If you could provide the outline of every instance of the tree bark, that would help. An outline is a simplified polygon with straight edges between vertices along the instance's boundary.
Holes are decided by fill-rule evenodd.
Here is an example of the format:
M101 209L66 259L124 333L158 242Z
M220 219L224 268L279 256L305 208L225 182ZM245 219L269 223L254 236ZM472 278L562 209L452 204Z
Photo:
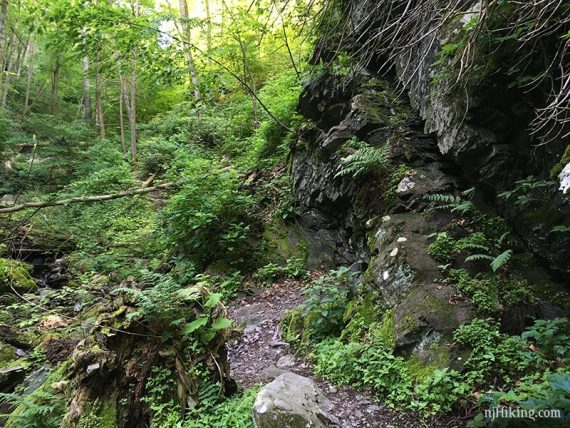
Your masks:
M59 80L60 62L59 55L56 55L54 67L52 75L51 98L51 114L53 115L57 114L58 108L58 92Z
M124 105L126 109L127 113L130 134L131 158L132 162L136 161L137 155L137 142L136 119L136 74L132 72L130 80L124 76L121 76L121 83L124 89L123 92Z
M83 98L82 102L83 108L83 120L88 123L90 123L92 119L91 104L91 85L89 75L89 57L85 56L82 61L83 77Z
M193 92L194 98L197 102L201 99L201 95L198 84L198 79L191 47L191 28L188 22L189 18L189 13L187 0L179 0L180 17L184 20L181 24L183 33L182 36L189 43L186 50L188 73L190 78L191 88L191 92Z
M103 107L102 100L102 88L99 57L99 52L97 53L96 64L95 94L96 100L96 121L99 128L100 135L101 139L106 139L106 131L105 127Z
M206 42L207 52L209 53L211 52L212 44L212 24L210 6L210 0L206 0L204 1L206 13ZM210 59L208 58L207 60L209 64L210 63Z
M12 36L5 51L6 55L4 66L4 78L3 83L1 104L2 108L5 108L7 104L7 100L12 76L13 66L13 58L14 52L17 48L16 47L17 40L16 39L16 34L12 32Z
M6 46L5 39L6 25L8 17L8 0L2 0L0 12L0 65L1 69L0 80L1 91L2 95L4 91L4 75L5 67L4 65L6 53L5 50Z
M120 76L120 84L119 107L119 117L120 135L121 147L123 154L126 154L127 152L125 137L124 114L124 94L125 90L124 85L124 80L122 76Z
M148 193L162 189L167 189L175 186L177 183L170 182L152 186L154 187L148 187L125 191L118 192L113 194L109 194L93 196L79 197L52 201L38 202L32 202L20 204L0 209L0 214L12 213L18 211L29 208L34 208L38 209L47 207L67 205L73 203L85 203L105 201L125 197Z

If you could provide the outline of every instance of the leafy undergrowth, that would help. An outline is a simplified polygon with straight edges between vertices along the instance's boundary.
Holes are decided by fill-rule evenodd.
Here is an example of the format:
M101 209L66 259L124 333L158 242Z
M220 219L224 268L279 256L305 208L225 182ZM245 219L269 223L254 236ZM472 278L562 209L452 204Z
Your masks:
M473 427L488 425L481 411L503 405L524 409L558 409L567 415L570 410L568 400L570 377L569 323L567 319L537 320L520 335L508 335L499 331L500 324L491 318L477 318L455 330L453 347L461 354L467 355L464 361L460 358L455 368L423 367L413 360L395 354L392 340L382 325L371 328L361 340L354 340L348 333L350 317L343 316L350 313L350 287L345 270L334 271L315 281L308 290L310 294L301 307L289 313L283 323L284 337L302 350L307 351L315 363L316 374L340 384L370 389L391 407L411 410L434 422L449 413L476 417L468 424ZM563 420L539 420L535 426L564 426Z
M18 330L13 343L25 343L25 352L15 357L16 345L8 345L2 367L20 366L24 376L41 367L51 373L31 395L20 388L1 397L14 411L7 415L7 426L35 427L60 426L64 420L80 427L115 426L136 412L150 419L156 427L252 427L251 409L257 389L238 392L228 376L227 362L221 348L233 330L223 302L254 284L262 285L280 278L306 278L303 252L291 257L271 253L263 233L265 222L283 223L296 215L282 162L293 134L265 115L259 115L257 126L253 126L251 99L237 93L214 105L182 104L142 125L138 162L130 164L115 142L95 139L90 129L63 124L51 127L52 118L46 118L45 140L56 140L62 128L70 133L57 151L41 152L50 159L26 170L27 158L20 158L6 187L22 192L22 200L49 200L110 193L168 181L177 182L173 190L97 203L44 208L40 214L22 211L12 215L7 231L17 231L2 248L3 254L17 254L21 244L46 251L46 261L65 254L59 273L70 279L64 283L42 291L31 275L33 266L7 258L0 258L0 285L3 289L0 321ZM266 82L258 95L281 121L294 128L298 120L294 114L299 84L294 74L286 70ZM102 396L97 385L102 382L112 387ZM53 177L54 163L66 170ZM148 370L140 365L142 360L151 362ZM23 233L17 229L19 223L27 225ZM247 179L254 174L261 174L260 180ZM24 178L36 186L23 185Z

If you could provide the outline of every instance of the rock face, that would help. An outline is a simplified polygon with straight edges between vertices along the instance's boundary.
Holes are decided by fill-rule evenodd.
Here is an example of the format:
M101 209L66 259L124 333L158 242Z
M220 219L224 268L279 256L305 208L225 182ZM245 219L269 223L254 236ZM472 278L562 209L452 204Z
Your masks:
M410 168L395 186L402 209L420 210L422 196L431 193L452 193L475 186L486 204L491 205L508 220L529 249L558 274L567 275L570 271L570 241L564 233L551 231L570 227L570 199L566 196L570 187L570 166L564 150L570 155L568 136L545 145L537 144L528 130L537 110L542 104L545 91L530 95L518 86L510 75L500 75L462 87L434 78L440 71L442 46L451 43L480 12L480 2L467 0L461 4L465 18L437 26L440 8L437 2L420 2L412 7L417 9L401 19L411 25L415 15L432 17L434 23L422 27L423 35L400 51L391 50L389 43L403 35L384 28L397 17L386 15L386 9L371 0L350 0L344 6L346 24L358 37L347 36L340 47L369 65L360 75L356 71L345 78L323 75L305 87L299 101L298 111L312 121L313 126L301 130L298 144L292 152L291 172L298 203L305 209L300 224L314 239L308 250L312 261L319 261L318 253L327 264L352 264L366 257L361 249L366 239L360 233L367 216L381 215L394 210L381 200L386 188L372 186L368 183L337 176L347 141L355 137L378 148L389 143L392 157ZM552 202L545 208L538 191L527 206L519 206L497 195L515 189L517 181L531 175L537 180L556 180L551 189L555 193L558 186L562 192L549 196ZM320 42L313 61L330 60L337 42L334 38ZM390 93L390 86L404 87L409 112ZM386 74L376 73L378 69L391 70L390 82L385 82ZM365 75L369 82L360 86L359 81Z
M379 293L393 312L392 325L388 327L393 330L394 345L397 350L412 354L421 359L431 360L434 355L422 355L422 342L428 340L433 354L441 347L447 347L447 343L452 342L452 333L459 326L470 321L475 316L469 302L459 302L452 304L449 300L450 288L437 282L441 275L436 262L428 255L429 235L436 226L430 223L429 216L416 213L403 213L383 217L371 243L372 253L368 268L364 275L364 283L372 292ZM438 364L450 363L445 359L440 358ZM444 352L437 353L445 356Z
M253 409L254 424L258 428L313 428L340 427L339 420L329 413L332 405L312 380L293 373L288 372L281 375L261 389L256 399Z

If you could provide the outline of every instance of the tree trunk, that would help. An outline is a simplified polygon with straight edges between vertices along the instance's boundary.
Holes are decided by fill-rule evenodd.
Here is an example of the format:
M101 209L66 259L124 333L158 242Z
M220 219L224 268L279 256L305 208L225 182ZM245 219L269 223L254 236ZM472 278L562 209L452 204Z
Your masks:
M127 113L130 135L131 158L132 162L136 161L137 153L137 142L136 119L136 74L132 73L130 80L123 76L121 78L121 83L124 88L123 93L124 103Z
M123 76L120 76L120 85L119 108L119 115L120 135L121 147L123 154L126 154L127 152L125 137L124 116L124 97L125 95L124 80Z
M199 101L201 98L201 94L199 89L198 82L197 74L193 57L191 46L191 28L188 22L189 14L187 0L179 0L179 4L180 14L183 21L182 24L183 37L188 44L186 51L188 72L190 79L193 94L196 101Z
M30 105L30 92L33 79L33 72L34 70L32 60L28 65L27 72L27 76L25 94L24 102L23 115L26 115L29 109ZM32 44L30 47L30 57L34 56L33 55L34 47Z
M106 132L104 120L104 115L102 101L102 97L101 93L102 89L99 58L99 53L97 53L96 64L95 96L96 98L96 123L99 128L100 135L101 139L106 139Z
M90 123L92 119L91 104L91 98L90 89L91 85L89 77L89 59L86 55L82 60L83 78L83 98L82 102L83 108L83 118L86 123Z
M212 26L210 6L210 0L206 0L204 1L206 13L206 41L207 51L208 55L210 54L212 46ZM208 57L207 62L208 60L208 65L210 62L210 58Z
M60 56L56 55L54 67L52 75L51 98L51 114L57 114L58 108L58 86L59 80L60 62L59 57Z
M137 103L136 105L137 87L137 83L136 81L137 77L136 72L133 72L131 78L130 87L131 91L130 98L130 108L129 119L131 150L131 156L132 162L135 162L137 158L137 132L136 125L137 127L136 113Z
M8 0L2 0L0 12L0 65L1 69L0 80L0 85L1 89L0 93L3 94L4 90L4 77L5 65L4 67L5 59L5 49L6 45L5 40L5 32L8 15Z

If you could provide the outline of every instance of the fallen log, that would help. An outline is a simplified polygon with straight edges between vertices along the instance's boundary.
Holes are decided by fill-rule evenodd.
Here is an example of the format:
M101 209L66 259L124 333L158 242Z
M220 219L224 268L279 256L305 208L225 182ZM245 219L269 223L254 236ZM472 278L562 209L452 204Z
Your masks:
M137 189L123 191L112 194L98 195L93 196L77 197L59 200L31 202L19 204L4 208L0 208L0 214L11 213L25 209L32 208L37 209L54 206L60 206L75 203L85 203L105 201L125 197L148 193L162 189L167 189L175 186L176 183L170 182L156 185L152 187L145 187Z

